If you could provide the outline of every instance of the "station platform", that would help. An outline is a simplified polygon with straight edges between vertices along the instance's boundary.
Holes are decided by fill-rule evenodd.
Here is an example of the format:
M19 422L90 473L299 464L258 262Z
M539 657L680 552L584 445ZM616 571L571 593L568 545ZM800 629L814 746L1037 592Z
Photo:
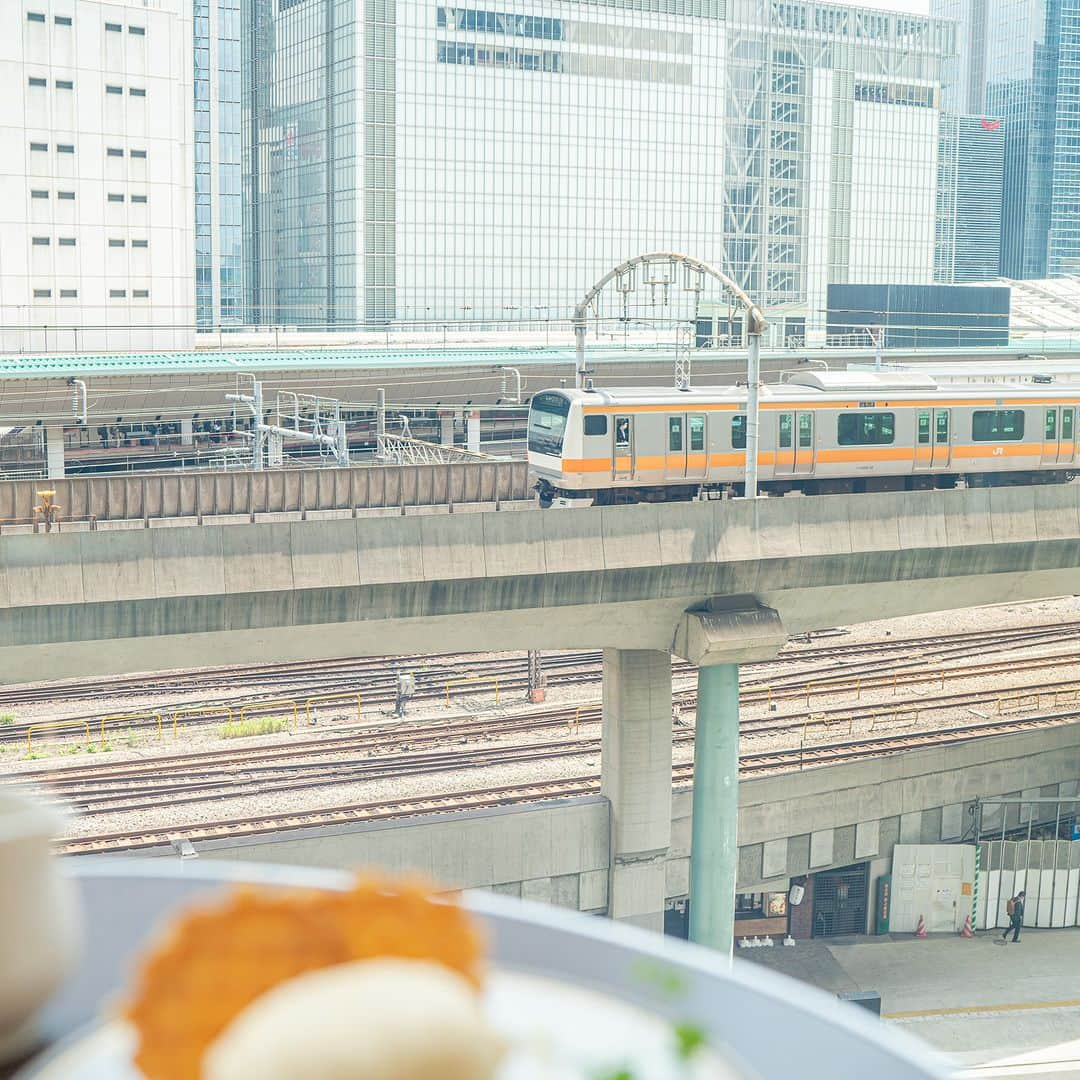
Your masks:
M1044 930L1025 928L1018 943L1003 944L999 932L980 933L974 940L941 934L918 940L910 935L869 936L800 942L795 948L775 947L737 950L738 960L759 963L833 993L859 990L880 992L882 1019L943 1053L953 1066L957 1079L1022 1077L1026 1080L1080 1078L1080 930Z

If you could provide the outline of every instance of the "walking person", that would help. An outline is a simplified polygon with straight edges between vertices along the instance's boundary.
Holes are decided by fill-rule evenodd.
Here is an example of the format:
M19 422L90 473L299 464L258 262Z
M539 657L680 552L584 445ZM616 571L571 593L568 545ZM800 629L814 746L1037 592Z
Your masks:
M1012 931L1013 935L1012 941L1016 943L1019 938L1020 930L1023 921L1025 892L1021 891L1008 901L1006 912L1010 920L1009 926L1004 931L1002 937L1003 941L1007 941L1008 934Z

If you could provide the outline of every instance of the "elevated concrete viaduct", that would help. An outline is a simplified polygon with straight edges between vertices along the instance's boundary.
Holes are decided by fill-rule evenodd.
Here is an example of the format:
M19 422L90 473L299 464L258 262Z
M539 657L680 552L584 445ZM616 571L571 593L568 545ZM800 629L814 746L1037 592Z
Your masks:
M670 657L674 651L699 665L691 901L691 935L719 946L729 942L736 867L737 663L775 653L787 634L854 621L1010 599L1029 599L1080 591L1080 486L1057 486L777 499L601 509L169 528L0 538L0 678L10 681L205 664L400 652L598 647L605 650L604 792L612 806L608 901L612 915L659 927L671 830Z

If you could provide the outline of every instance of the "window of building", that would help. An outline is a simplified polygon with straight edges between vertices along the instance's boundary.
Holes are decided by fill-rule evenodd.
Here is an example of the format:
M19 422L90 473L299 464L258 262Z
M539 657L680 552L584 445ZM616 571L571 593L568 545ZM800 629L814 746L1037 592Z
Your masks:
M27 20L31 22L46 23L46 17L44 13L38 12L27 12Z
M147 159L147 151L143 149L141 150L133 150L129 151L130 157L134 159Z
M32 199L48 199L49 197L48 190L32 189L30 193Z
M73 21L70 16L56 15L54 19L55 24L61 26L71 26Z
M107 147L106 153L108 157L123 157L123 148Z
M128 30L129 34L137 36L145 36L145 27L137 25L129 25Z
M33 152L47 152L49 144L41 142L30 142L30 150Z
M55 84L57 89L66 90L73 90L73 80L57 80Z
M74 201L76 196L74 191L57 191L57 198L61 200Z
M736 414L731 421L731 441L733 449L746 449L746 414Z
M47 86L47 81L45 78L37 77L29 77L29 85L32 87L43 87Z
M1021 441L1024 435L1024 414L1022 409L1009 409L1007 410L975 410L972 419L972 441L979 442Z
M126 242L122 239L110 238L108 241L108 246L111 248L120 248L125 246Z
M74 144L57 144L57 152L61 154L74 154L75 150Z
M126 290L122 289L109 289L109 298L126 298Z
M125 200L124 194L112 193L107 194L107 201L110 203L123 203Z
M59 246L67 246L72 247L76 246L76 239L73 237L59 237L58 242Z
M105 30L108 32L122 32L122 25L117 23L105 22Z
M135 248L148 248L148 240L144 239L136 239L132 241L131 247Z
M149 291L145 289L135 289L132 294L134 298L142 298L144 299L149 298Z
M146 97L146 90L143 88L129 88L129 95L137 97Z
M148 200L146 195L140 195L136 194L131 196L131 202L133 203L146 204Z
M59 294L61 298L77 298L78 294L77 289L61 289Z
M840 415L837 421L837 441L839 446L880 445L892 444L895 439L895 414L891 412L848 412Z
M123 91L121 86L108 84L105 86L106 94L115 95L121 95Z
M33 289L33 298L51 298L53 290L45 288L43 289Z
M32 246L50 246L50 237L36 236L32 238Z

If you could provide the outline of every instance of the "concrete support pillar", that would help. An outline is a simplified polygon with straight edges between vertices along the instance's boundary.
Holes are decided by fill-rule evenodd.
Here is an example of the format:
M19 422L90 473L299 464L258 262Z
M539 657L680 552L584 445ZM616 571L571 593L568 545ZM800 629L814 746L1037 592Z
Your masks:
M480 453L480 414L478 410L471 410L467 415L467 450L473 453Z
M451 412L444 412L440 414L440 441L442 446L453 446L455 441L454 434L454 414Z
M605 649L603 655L602 793L609 801L611 809L611 843L609 870L608 915L613 918L662 932L665 905L666 859L671 837L672 737L671 691L671 657L666 651Z
M738 803L739 726L738 664L728 663L698 668L698 698L696 728L690 876L690 939L729 954L732 949L735 893L738 858L737 827Z
M65 475L65 458L64 435L62 426L51 426L46 429L46 455L47 477L51 479L63 479Z
M180 427L181 445L188 446L193 445L193 421L189 418L182 418L180 421Z

